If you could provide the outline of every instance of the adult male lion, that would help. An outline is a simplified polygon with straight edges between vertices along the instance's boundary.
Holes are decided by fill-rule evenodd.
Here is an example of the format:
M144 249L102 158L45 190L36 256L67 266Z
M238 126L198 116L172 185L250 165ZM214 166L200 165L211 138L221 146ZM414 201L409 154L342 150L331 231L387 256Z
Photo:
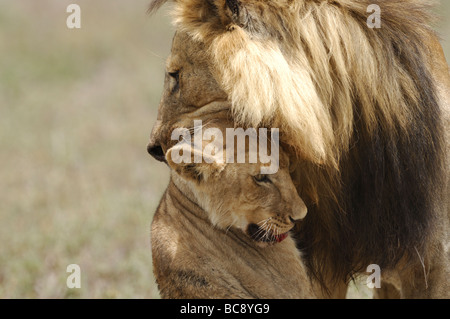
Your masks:
M171 122L184 117L191 118L230 107L237 125L280 127L283 142L291 146L297 163L293 176L299 193L307 205L309 214L296 232L298 246L304 253L310 272L332 296L343 296L348 280L371 264L378 264L386 275L394 279L399 293L386 282L378 293L382 297L449 297L449 162L446 154L449 147L450 77L443 53L434 33L429 27L428 1L412 0L282 0L274 1L252 0L176 0L173 13L178 30L175 36L171 55L168 61L165 91L148 150L157 158L162 159L170 139ZM367 24L367 8L374 2L381 8L381 29L370 29ZM154 0L150 10L156 10L166 0Z

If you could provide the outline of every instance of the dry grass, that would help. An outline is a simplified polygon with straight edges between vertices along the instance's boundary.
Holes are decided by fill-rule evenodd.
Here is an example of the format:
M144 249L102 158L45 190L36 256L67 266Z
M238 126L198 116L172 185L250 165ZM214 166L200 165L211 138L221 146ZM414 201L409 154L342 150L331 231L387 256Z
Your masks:
M149 233L152 216L168 180L168 169L146 155L146 146L162 89L165 57L170 49L172 30L164 10L150 18L145 13L149 0L115 0L77 1L55 0L0 0L0 181L0 298L157 298L158 294L152 274ZM66 6L73 2L80 4L82 11L82 27L79 31L66 29ZM66 288L66 266L73 263L79 264L82 272L82 289ZM356 292L350 296L367 296ZM441 35L449 36L448 28Z
M145 14L148 0L122 1L77 1L82 9L82 29L69 31L66 26L66 7L71 1L52 0L28 1L4 1L0 3L0 101L1 108L0 127L0 181L0 199L1 211L0 240L3 244L0 253L0 296L8 298L121 297L158 297L153 281L149 237L151 219L168 179L168 170L154 161L145 153L148 137L155 118L164 74L164 56L169 53L172 29L162 14L151 19ZM70 290L66 286L66 266L72 263L80 264L82 274L82 288Z

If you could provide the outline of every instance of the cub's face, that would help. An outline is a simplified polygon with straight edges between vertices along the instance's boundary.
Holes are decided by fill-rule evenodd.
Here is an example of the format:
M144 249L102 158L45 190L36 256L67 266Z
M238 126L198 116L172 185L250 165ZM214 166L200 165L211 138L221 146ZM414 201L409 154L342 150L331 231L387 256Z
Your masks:
M236 228L242 231L261 246L265 246L282 241L288 237L288 233L294 226L295 222L305 218L307 211L305 204L298 194L290 176L288 156L280 150L279 163L279 169L276 173L267 175L261 173L261 167L265 164L237 163L209 164L205 163L177 164L172 161L172 156L173 147L167 153L166 157L170 167L183 179L188 180L200 206L206 211L213 225L222 229Z

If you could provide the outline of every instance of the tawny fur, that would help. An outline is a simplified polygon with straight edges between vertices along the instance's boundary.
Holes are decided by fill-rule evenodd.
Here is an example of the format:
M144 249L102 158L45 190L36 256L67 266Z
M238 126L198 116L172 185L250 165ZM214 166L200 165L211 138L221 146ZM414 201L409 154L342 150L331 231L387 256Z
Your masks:
M304 218L306 211L306 207L298 195L289 175L287 156L282 154L281 166L278 172L270 176L271 184L256 184L252 176L259 173L260 164L212 164L202 163L194 164L174 163L171 156L176 146L167 152L167 161L172 169L171 182L163 197L155 215L152 225L152 255L155 275L162 298L315 298L312 287L299 253L292 238L289 237L278 243L269 244L256 241L247 233L247 226L254 223L271 232L265 234L284 234L294 227L290 218L297 220Z

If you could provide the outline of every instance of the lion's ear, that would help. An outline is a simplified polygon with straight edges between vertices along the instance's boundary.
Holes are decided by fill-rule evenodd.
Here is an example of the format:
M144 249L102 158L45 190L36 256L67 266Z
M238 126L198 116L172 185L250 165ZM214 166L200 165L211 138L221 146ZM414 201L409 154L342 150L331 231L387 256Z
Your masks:
M244 13L241 11L243 11L240 6L240 2L237 0L226 0L226 5L231 14L231 19L232 17L233 22L237 23L238 22L242 19L241 13Z
M236 25L245 29L248 29L251 24L252 19L247 6L246 7L245 1L239 0L217 0L216 5L218 6L219 12L224 23L229 26Z
M199 183L207 180L215 176L218 176L223 170L226 164L218 162L213 158L206 158L200 151L192 149L188 150L175 146L167 151L166 158L168 165L182 177L188 180L195 181ZM196 159L201 159L201 163L195 163ZM188 155L184 154L187 150ZM179 154L183 152L183 155Z

